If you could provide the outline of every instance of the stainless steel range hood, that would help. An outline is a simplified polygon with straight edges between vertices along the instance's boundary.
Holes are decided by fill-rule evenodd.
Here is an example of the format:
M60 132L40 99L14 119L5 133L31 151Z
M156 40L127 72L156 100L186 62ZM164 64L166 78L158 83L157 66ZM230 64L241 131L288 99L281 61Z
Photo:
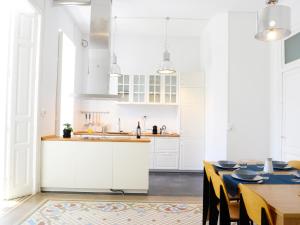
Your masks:
M78 6L83 5L89 5L91 4L91 0L53 0L54 4L57 5L80 5Z
M118 100L118 93L112 93L112 89L116 92L116 87L110 88L113 86L117 86L117 78L113 77L110 77L110 60L111 56L110 47L111 31L110 27L111 27L112 0L54 0L54 4L65 2L62 4L66 5L69 1L69 5L88 4L90 1L91 9L91 16L89 39L88 55L84 57L88 57L88 73L86 76L87 81L87 85L86 89L83 93L76 95L77 98L88 99L101 99Z
M110 50L111 30L111 20L112 4L111 0L91 0L91 16L90 33L89 37L90 41L90 72L92 72L97 69L100 73L96 75L101 77L101 82L99 82L99 88L95 86L94 82L89 83L88 93L81 95L82 98L98 99L102 99L117 100L118 98L117 93L112 93L111 90L116 88L110 88L114 82L117 86L116 78L110 77L110 62L111 54ZM98 65L98 63L92 61L95 57L102 60L100 60ZM92 76L96 76L93 73Z

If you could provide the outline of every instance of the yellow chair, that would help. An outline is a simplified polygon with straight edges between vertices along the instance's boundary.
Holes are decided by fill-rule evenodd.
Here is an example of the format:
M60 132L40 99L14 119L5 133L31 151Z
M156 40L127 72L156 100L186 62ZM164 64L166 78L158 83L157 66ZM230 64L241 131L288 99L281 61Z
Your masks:
M233 222L238 222L239 220L239 202L235 201L230 201L230 199L224 183L222 179L219 175L215 173L211 177L211 185L212 183L210 190L210 214L214 219L211 224L216 224L217 220L215 222L215 218L218 218L218 215L220 215L220 225L230 225L232 221Z
M239 184L240 194L241 192L240 209L240 224L249 224L249 220L250 220L257 225L272 225L274 224L272 220L271 214L268 206L265 200L260 196L245 185L241 184Z
M206 161L203 161L204 169L203 189L203 214L202 221L203 225L205 225L208 218L209 206L209 191L211 179L211 176L216 173L213 165L210 163Z
M295 160L294 161L290 161L289 160L288 165L298 170L300 170L300 160Z

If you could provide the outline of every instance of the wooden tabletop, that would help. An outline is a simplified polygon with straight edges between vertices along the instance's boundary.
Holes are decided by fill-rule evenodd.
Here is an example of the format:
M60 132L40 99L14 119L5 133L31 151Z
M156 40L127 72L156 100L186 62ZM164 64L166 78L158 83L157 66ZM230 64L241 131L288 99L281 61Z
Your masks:
M264 198L269 205L271 209L275 224L276 225L300 225L300 183L298 184L266 184L244 184L246 185L261 196L263 198ZM274 171L274 174L292 174L296 172L292 170L290 171ZM231 174L233 171L220 170L219 173L221 177L226 174Z
M247 186L264 198L269 205L273 213L276 225L300 225L300 185L273 185L267 184L269 185L257 184L247 184Z

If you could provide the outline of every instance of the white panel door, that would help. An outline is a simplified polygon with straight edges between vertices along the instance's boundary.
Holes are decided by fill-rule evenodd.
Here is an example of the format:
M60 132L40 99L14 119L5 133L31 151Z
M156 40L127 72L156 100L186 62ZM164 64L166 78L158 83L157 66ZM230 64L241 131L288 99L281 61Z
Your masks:
M300 160L300 140L299 136L300 132L300 67L287 72L283 73L283 140L282 144L283 148L283 154L282 156L284 160L291 160L295 159Z
M8 126L8 165L9 181L8 185L7 198L12 198L21 196L31 194L33 190L33 156L34 124L34 114L36 91L36 87L35 83L36 79L36 54L37 32L37 17L34 13L30 14L17 13L13 26L15 29L14 33L12 63L12 72L10 80L9 102L11 103L8 107L8 120L10 123Z
M195 87L181 87L181 92L180 99L181 97L180 114L181 127L180 150L180 170L202 170L202 161L204 158L204 119L204 88L197 86L199 87L193 86Z

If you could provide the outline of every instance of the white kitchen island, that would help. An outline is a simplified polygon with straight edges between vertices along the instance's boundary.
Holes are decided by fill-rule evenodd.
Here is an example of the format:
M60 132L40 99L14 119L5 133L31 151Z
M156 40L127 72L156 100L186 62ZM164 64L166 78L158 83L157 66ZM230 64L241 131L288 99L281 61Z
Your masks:
M126 193L147 193L149 188L149 168L150 146L151 140L146 138L139 139L133 138L120 138L116 137L108 138L91 138L87 139L79 137L73 137L70 139L52 136L42 138L41 163L41 191L48 191L93 192L110 192L122 190Z

